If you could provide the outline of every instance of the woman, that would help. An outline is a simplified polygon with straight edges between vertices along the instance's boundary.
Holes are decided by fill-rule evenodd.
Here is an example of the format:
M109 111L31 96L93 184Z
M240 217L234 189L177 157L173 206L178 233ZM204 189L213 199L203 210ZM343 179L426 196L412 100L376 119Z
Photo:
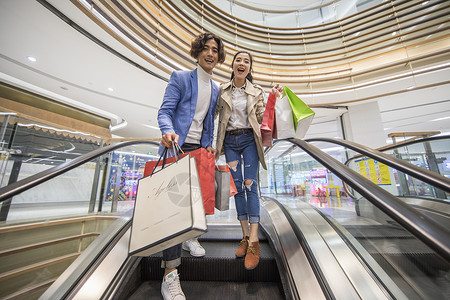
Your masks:
M265 106L264 97L265 93L260 86L253 84L253 79L251 74L253 60L251 54L241 50L233 57L231 80L220 86L220 92L216 112L219 116L217 139L217 145L216 160L224 153L238 192L234 197L236 206L237 217L240 222L243 234L243 238L236 252L236 257L245 257L244 267L249 270L254 269L259 263L260 250L258 236L258 223L260 219L260 208L257 181L258 168L259 162L267 169L264 156L259 126L262 122ZM281 90L280 86L276 85L272 91Z

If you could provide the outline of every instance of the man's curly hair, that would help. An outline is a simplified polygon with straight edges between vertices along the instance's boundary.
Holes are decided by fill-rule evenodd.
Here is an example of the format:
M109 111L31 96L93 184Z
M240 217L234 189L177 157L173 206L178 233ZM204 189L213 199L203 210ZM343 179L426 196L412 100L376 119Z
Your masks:
M203 49L207 41L211 39L214 39L218 46L218 61L220 64L224 62L226 54L224 48L223 40L214 34L209 32L207 32L199 35L196 39L192 41L191 47L190 54L193 58L197 59L199 55Z

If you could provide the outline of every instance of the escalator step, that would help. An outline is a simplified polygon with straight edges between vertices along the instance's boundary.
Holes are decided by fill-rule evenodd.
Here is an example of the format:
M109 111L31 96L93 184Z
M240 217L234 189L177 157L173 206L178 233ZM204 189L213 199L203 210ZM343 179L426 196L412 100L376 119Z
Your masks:
M220 281L249 282L253 281L270 282L279 282L280 280L276 262L273 256L272 251L268 243L260 242L261 252L259 266L253 270L247 271L244 267L244 259L237 259L234 254L238 245L238 241L228 242L208 242L201 242L206 251L206 256L202 258L195 258L189 255L187 251L182 251L182 262L179 268L180 278L183 280L198 281ZM158 280L162 278L163 274L163 270L161 267L162 253L159 253L142 259L142 280Z
M283 292L280 282L233 282L197 281L185 281L181 280L181 285L187 299L217 300L222 299L234 300L241 299L246 299L277 300L286 299ZM161 299L161 294L160 290L161 286L161 280L156 281L147 281L142 283L141 286L126 300L157 299Z
M256 281L265 282L279 282L280 280L276 263L274 259L267 259L261 258L258 266L253 270L248 271L244 267L244 259L206 258L183 257L180 267L178 268L181 280L198 281L219 281L242 282L252 282ZM158 280L163 278L163 270L161 267L161 257L150 257L142 261L141 277L143 281L152 280Z
M228 225L214 226L208 225L207 232L203 234L199 237L199 241L235 241L239 242L242 238L242 232L239 226L232 225ZM267 241L267 238L264 233L263 234L260 228L258 232L258 237L261 242Z

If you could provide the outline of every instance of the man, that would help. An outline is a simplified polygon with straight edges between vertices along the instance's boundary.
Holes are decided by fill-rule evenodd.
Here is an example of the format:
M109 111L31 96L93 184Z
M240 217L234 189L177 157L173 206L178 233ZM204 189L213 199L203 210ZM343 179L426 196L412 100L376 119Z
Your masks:
M192 42L190 55L197 60L197 68L192 71L179 71L173 72L167 86L162 104L158 113L158 123L162 133L160 154L165 147L172 148L172 142L178 143L184 151L192 151L202 147L215 154L216 150L212 146L214 131L214 117L219 89L212 81L213 70L217 63L223 63L225 59L224 45L220 38L211 33L202 33ZM205 249L194 239L167 249L163 251L163 257L162 266L165 270L161 291L164 299L186 299L180 285L177 268L181 263L181 248L190 251L191 255L200 257L205 255Z

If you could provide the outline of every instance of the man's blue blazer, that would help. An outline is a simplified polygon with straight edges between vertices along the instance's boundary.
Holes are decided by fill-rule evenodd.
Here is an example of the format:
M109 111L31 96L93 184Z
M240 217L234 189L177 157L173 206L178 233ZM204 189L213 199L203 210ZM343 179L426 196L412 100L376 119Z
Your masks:
M165 91L163 102L158 112L158 121L160 129L163 135L168 132L176 133L179 137L178 143L181 147L184 143L193 120L196 108L198 95L198 86L197 69L191 71L174 71L171 76ZM214 119L219 89L217 85L211 80L211 102L203 123L203 130L201 140L201 146L205 148L212 145L214 132ZM159 153L162 152L161 146Z

